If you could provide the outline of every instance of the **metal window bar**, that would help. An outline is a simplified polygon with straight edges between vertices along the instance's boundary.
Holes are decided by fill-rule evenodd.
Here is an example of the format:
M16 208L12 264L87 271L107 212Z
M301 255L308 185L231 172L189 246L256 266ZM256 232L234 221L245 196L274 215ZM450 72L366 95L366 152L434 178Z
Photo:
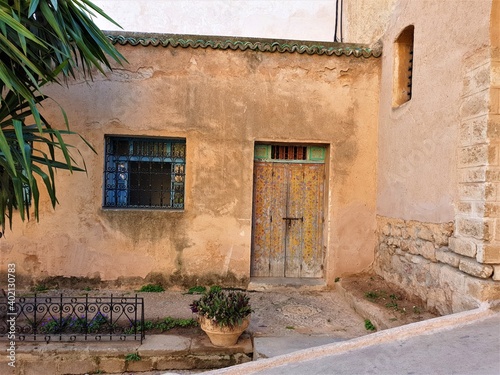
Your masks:
M17 341L59 341L63 342L84 341L140 340L142 344L145 335L144 314L144 301L142 297L113 297L89 297L88 295L75 297L62 295L56 296L39 297L36 293L33 297L17 297L15 303L15 333ZM6 320L13 318L5 297L0 302L0 341L6 341L10 333L11 323Z
M407 90L408 99L411 99L412 93L412 84L413 64L413 50L412 48L409 52L408 69L408 81L407 85L408 89Z
M161 139L138 139L118 137L110 137L106 139L105 186L104 207L159 208L167 208L184 209L184 192L185 158L186 149L185 142Z
M307 146L284 146L272 145L271 148L271 159L278 160L307 160Z

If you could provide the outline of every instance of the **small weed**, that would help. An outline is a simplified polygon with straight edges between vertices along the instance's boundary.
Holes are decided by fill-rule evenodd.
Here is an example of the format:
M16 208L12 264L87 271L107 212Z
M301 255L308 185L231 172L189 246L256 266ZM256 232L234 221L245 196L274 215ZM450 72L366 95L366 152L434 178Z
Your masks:
M82 290L86 291L90 291L93 289L91 288L87 286L88 287L86 287Z
M388 308L393 309L397 311L399 310L398 305L398 303L394 301L392 301L387 303L384 305Z
M42 283L38 284L33 287L33 291L36 292L44 292L49 290L49 288L46 284Z
M286 326L285 328L290 330L294 330L296 328L293 326Z
M422 311L421 311L420 307L416 306L413 306L412 311L413 309L413 313L417 314L421 314Z
M156 328L160 329L161 333L177 327L184 328L196 326L198 325L197 321L191 318L189 319L185 319L168 317L156 324Z
M334 281L336 283L340 281L340 277L336 277Z
M140 361L141 359L140 355L137 353L130 353L125 356L125 361Z
M153 284L148 284L143 286L137 291L140 292L162 292L165 290L161 285Z
M369 331L376 331L376 327L373 324L369 319L365 319L364 322L365 329Z
M187 293L188 294L202 294L206 292L206 287L204 286L195 286L190 288L189 289Z
M390 299L394 301L396 300L400 300L402 299L401 296L399 296L395 294L391 294L390 297Z
M395 318L391 318L388 320L392 321L396 321L399 319Z
M222 290L222 287L217 285L213 285L212 287L211 285L209 292L218 292Z
M182 328L194 327L198 326L198 322L194 319L191 318L187 319L167 317L162 320L157 322L149 321L144 321L144 331L159 329L162 333L177 327ZM137 321L131 324L129 328L125 329L124 333L131 334L140 329L140 323L141 322Z
M370 300L375 300L379 298L380 296L380 294L376 291L369 291L365 293L365 297Z

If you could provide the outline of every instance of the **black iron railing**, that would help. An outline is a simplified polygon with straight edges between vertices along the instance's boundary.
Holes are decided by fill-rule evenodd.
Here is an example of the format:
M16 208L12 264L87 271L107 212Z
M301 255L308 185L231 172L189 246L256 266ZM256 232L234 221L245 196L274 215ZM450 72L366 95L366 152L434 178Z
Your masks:
M144 330L144 301L142 297L117 297L112 295L108 297L92 297L87 294L83 296L73 297L61 295L57 296L35 296L17 298L14 304L6 300L0 300L0 339L10 340L13 333L17 341L83 341L138 340L142 341L145 335Z

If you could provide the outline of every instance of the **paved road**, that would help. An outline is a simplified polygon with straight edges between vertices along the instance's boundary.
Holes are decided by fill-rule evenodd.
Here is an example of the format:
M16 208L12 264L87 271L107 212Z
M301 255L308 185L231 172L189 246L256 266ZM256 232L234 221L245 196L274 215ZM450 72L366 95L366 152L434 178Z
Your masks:
M290 375L384 374L441 375L447 374L482 375L500 375L500 313L444 327L435 327L440 323L432 323L427 333L425 329L419 334L407 336L395 334L394 339L373 340L346 350L337 350L335 345L316 348L287 356L278 357L234 367L230 369L215 371L213 373L235 374Z

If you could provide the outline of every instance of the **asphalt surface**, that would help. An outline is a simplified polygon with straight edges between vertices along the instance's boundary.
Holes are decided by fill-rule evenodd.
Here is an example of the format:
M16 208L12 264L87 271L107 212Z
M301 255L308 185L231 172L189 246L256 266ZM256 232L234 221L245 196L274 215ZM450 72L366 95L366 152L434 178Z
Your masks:
M387 330L356 339L326 345L233 367L209 372L204 374L247 375L254 374L273 375L284 374L288 375L379 374L446 375L450 374L477 375L500 375L500 313L483 306L479 309L429 320Z

